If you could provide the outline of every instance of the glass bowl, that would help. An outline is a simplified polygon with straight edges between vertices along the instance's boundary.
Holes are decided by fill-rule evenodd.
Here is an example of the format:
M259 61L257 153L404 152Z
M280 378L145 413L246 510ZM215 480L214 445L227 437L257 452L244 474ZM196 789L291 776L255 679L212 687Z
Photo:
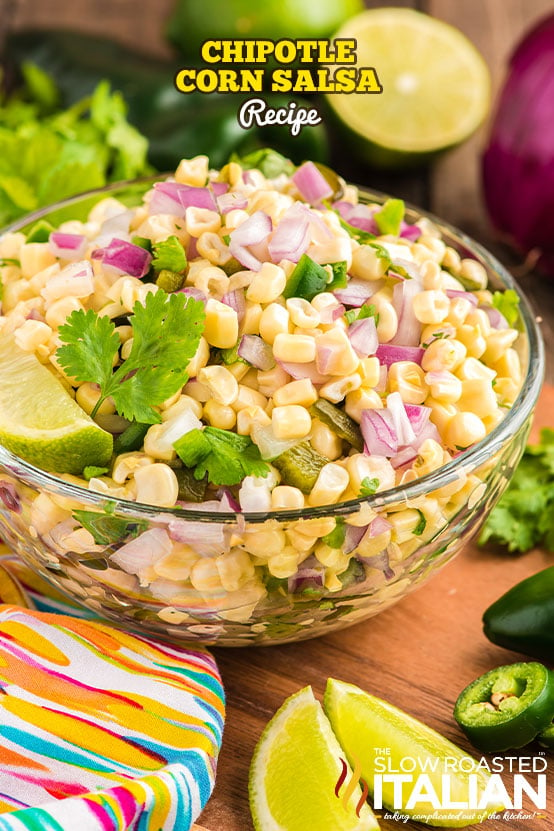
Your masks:
M218 513L153 507L93 492L38 469L0 446L0 534L30 567L69 598L114 624L176 641L234 646L280 643L310 638L373 616L414 590L455 556L478 529L506 487L524 449L543 376L544 358L542 342L532 311L507 270L480 245L436 218L408 207L406 219L412 222L427 216L437 225L446 243L485 266L492 289L514 288L520 296L520 335L516 344L524 370L523 386L511 410L487 437L437 470L410 483L365 498L322 507L265 513ZM321 586L320 563L309 555L295 576L271 577L264 561L292 540L309 553L316 542L332 532L338 523L346 533L343 548L350 564L331 588ZM27 230L39 217L56 224L70 218L84 219L95 202L109 195L129 206L137 205L154 179L118 184L67 200L11 225L6 231ZM225 589L220 581L207 582L204 590L195 589L188 579L186 562L191 550L208 565L232 548L248 552L253 567L250 580L240 588L233 587L233 574L227 574ZM187 556L169 572L138 571L127 556L124 569L114 556L121 546L148 532L152 550L169 535L182 543ZM412 509L425 509L435 505L435 518L420 533L368 534L365 528L377 517ZM83 529L79 518L91 517L75 511L94 512L95 538ZM383 202L384 195L361 191L360 201Z

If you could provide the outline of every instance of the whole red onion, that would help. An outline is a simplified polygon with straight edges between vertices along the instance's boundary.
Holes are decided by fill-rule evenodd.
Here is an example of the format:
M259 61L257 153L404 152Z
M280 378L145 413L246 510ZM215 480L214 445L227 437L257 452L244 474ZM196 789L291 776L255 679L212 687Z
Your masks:
M483 179L486 204L494 225L507 236L514 246L526 254L532 252L537 257L539 266L554 278L554 15L550 15L529 32L517 47L510 61L508 76L501 92L488 143L483 159Z

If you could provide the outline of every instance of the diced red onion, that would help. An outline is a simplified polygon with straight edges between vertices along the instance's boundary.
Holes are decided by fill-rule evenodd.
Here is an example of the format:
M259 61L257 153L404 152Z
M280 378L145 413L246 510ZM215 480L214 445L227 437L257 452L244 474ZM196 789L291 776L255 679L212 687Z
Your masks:
M420 237L422 233L421 228L414 224L409 224L402 220L400 227L400 237L407 239L411 241L416 241Z
M197 243L197 239L194 237L190 237L187 247L187 257L188 261L195 260L198 256Z
M421 279L421 275L417 264L410 260L398 257L396 257L391 260L393 271L396 266L400 270L405 271L409 278L418 282L419 288L418 290L421 291L421 285L419 285ZM406 278L402 275L396 275L402 279ZM390 270L389 275L390 277Z
M389 343L412 347L418 345L420 342L422 327L421 323L416 318L413 307L413 297L422 290L420 284L416 279L406 280L395 285L393 291L393 304L396 310L398 318L398 327L396 333Z
M313 205L318 203L332 195L333 189L320 171L313 162L309 161L300 166L291 177L291 178L303 199Z
M248 200L245 194L235 191L231 192L225 193L217 197L217 203L220 213L224 215L235 209L242 209L246 208L248 204Z
M366 205L359 204L353 207L349 213L347 218L347 222L354 227L374 235L379 235L379 229L374 219L372 210Z
M15 513L21 513L22 508L18 493L13 483L9 481L2 480L0 483L0 498L6 509Z
M316 385L320 385L329 382L332 376L326 374L320 373L314 363L304 363L284 362L279 360L277 362L290 376L296 380L308 378Z
M417 450L411 446L407 446L401 450L394 456L390 460L392 466L396 469L412 462L417 458Z
M364 358L374 354L379 346L379 342L374 317L370 317L355 321L347 328L347 335L354 350L359 357Z
M388 344L380 344L376 352L380 362L388 367L399 361L409 361L421 364L425 351L423 348L414 346L405 346Z
M201 556L216 556L224 553L228 546L225 535L225 523L191 521L180 519L173 519L168 524L168 531L171 539L189 545ZM194 506L194 510L203 510L200 503ZM219 502L217 502L215 510L219 510Z
M386 401L388 410L392 415L395 432L399 446L410 445L415 439L415 433L407 413L401 396L399 392L393 392L388 395Z
M176 293L183 293L185 296L190 297L205 303L208 298L205 292L195 287L190 286L186 286L180 290Z
M92 258L100 260L104 268L118 274L125 274L139 278L144 276L148 272L152 258L151 254L140 246L134 244L117 238L113 238L107 247L95 249L92 253Z
M79 234L56 232L51 232L49 238L49 249L53 255L59 258L67 260L78 260L83 258L88 244L87 238L83 235Z
M415 434L418 435L428 422L431 413L431 409L423 405L418 405L406 403L404 405L408 417L413 428Z
M343 316L346 310L344 306L337 301L335 304L330 304L319 310L321 323L326 324L331 324Z
M506 319L498 309L494 307L488 306L482 306L483 309L487 315L491 324L492 328L497 329L505 329L510 327Z
M244 222L231 232L230 239L229 249L232 255L243 265L247 268L257 271L261 268L262 263L252 252L248 250L248 247L265 241L271 232L272 228L271 218L261 210L254 213Z
M376 569L382 572L386 580L391 580L394 576L394 572L390 566L389 555L388 551L386 548L378 554L368 557L358 556L358 560L368 567Z
M148 206L150 214L170 214L174 216L184 217L188 207L194 207L217 211L217 206L214 195L207 187L195 187L171 181L154 183L153 193Z
M371 455L390 457L396 454L398 450L398 442L392 413L387 409L368 409L362 411L360 425L365 444L365 452Z
M381 393L385 392L387 384L388 376L388 366L382 363L380 364L379 371L379 379L377 383L374 388L376 392Z
M134 211L130 210L119 210L118 212L106 218L101 225L98 234L95 239L96 244L100 246L107 244L109 240L115 236L122 239L129 240L129 230L131 221L134 215Z
M323 589L325 573L325 568L321 566L318 568L300 568L296 574L288 578L288 592L294 594L307 589L316 590Z
M478 306L478 299L473 293L459 290L452 290L448 289L446 292L447 297L451 299L458 298L462 298L468 301L474 306Z
M390 522L380 515L377 515L372 521L369 525L367 531L369 537L374 538L384 533L386 533L392 530L392 525Z
M315 360L317 372L322 375L333 373L331 371L336 361L335 354L336 351L333 345L326 343L321 343L316 337L316 358Z
M237 314L239 325L243 320L246 309L246 301L245 294L243 289L237 289L223 295L221 302L233 309Z
M346 287L335 290L333 293L338 302L346 306L357 307L361 307L381 286L364 280L350 279Z
M32 308L26 316L27 321L28 320L34 320L38 321L45 322L45 320L44 316L40 313L38 311L36 308Z
M348 554L355 550L364 536L369 526L354 526L347 523L346 526L345 537L342 548L343 553Z
M310 224L307 215L297 209L293 211L293 205L281 219L268 244L269 252L272 262L277 263L284 259L297 262L307 249L310 242Z
M216 198L226 193L229 189L229 184L225 182L218 182L214 181L209 184Z
M261 337L255 335L247 334L242 336L238 348L238 355L256 368L263 371L267 371L271 369L275 366L275 359L273 355L273 350L270 344L266 343Z
M240 505L231 492L228 488L222 489L221 497L219 505L219 510L223 512L240 512L241 510Z
M171 552L172 548L172 542L167 532L162 528L154 527L144 532L134 539L120 547L115 553L111 554L109 558L111 563L118 565L121 569L130 574L138 574Z

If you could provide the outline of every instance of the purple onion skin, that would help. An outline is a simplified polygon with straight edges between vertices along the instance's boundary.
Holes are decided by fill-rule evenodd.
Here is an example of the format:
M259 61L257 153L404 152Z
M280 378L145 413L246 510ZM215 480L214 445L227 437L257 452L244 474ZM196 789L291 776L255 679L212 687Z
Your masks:
M501 92L482 166L484 196L488 212L494 225L514 247L525 254L533 251L540 255L537 266L551 277L554 277L554 14L543 20L524 37L511 57L507 79Z

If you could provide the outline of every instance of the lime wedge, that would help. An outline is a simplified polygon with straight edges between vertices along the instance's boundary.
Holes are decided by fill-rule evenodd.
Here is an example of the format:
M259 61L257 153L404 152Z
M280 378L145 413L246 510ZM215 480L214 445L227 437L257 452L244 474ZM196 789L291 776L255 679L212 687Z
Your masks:
M382 793L382 804L385 808L414 818L418 817L427 824L449 828L462 827L480 822L497 811L503 810L506 806L497 798L488 799L487 783L494 785L488 772L479 767L479 763L460 748L426 725L386 702L367 693L354 685L329 678L324 699L324 708L336 736L348 758L361 760L361 775L368 785L370 794L376 802L375 809L380 807L375 797ZM471 807L474 803L479 806L482 801L486 804L482 807ZM399 780L403 775L407 781Z
M345 760L345 755L338 743L319 703L315 698L310 687L306 687L287 699L268 724L259 741L252 759L249 782L250 806L256 831L373 831L378 828L377 822L365 800L359 805L362 796L359 785L352 781L352 773ZM343 779L337 797L335 790L341 778ZM348 797L345 805L343 801L345 793ZM341 777L345 768L347 776Z
M383 89L381 93L348 94L342 93L328 95L328 100L339 119L349 130L365 158L372 163L393 167L417 163L440 151L459 144L474 132L488 113L490 98L490 76L484 60L470 41L457 29L437 19L411 9L391 7L368 10L347 21L336 34L335 38L355 38L357 42L357 67L374 67Z
M113 445L112 436L100 428L71 397L60 381L32 354L26 353L18 347L11 336L1 336L0 341L0 444L29 462L47 471L78 474L88 465L104 466L110 461Z

